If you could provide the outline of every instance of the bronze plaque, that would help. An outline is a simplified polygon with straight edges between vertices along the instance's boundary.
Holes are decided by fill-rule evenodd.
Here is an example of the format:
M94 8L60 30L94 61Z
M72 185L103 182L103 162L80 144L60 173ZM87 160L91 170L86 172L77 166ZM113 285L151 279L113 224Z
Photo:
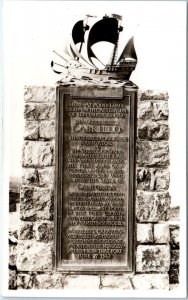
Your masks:
M131 180L133 180L133 168L130 164L130 157L134 154L130 150L134 151L132 142L130 146L131 132L130 128L131 122L131 97L128 93L120 99L92 98L71 98L69 94L60 92L58 114L58 150L57 185L58 209L57 213L58 231L57 241L59 258L58 263L59 268L66 271L116 271L131 270L132 266L130 251L132 244L132 237L130 233L131 223L133 219L132 210L133 193Z

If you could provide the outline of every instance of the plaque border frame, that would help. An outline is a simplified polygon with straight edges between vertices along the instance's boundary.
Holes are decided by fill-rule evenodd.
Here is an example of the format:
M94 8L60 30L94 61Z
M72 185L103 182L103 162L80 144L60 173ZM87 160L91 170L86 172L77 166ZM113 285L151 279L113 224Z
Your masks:
M56 87L56 122L55 145L55 175L54 198L54 238L53 261L53 266L55 270L63 273L76 274L112 274L135 273L135 252L136 240L135 242L136 234L135 206L136 188L136 142L137 120L137 87L122 87L123 90L122 97L129 96L130 98L129 135L129 191L128 216L128 250L127 259L128 263L127 267L119 265L113 266L102 265L104 266L79 265L69 265L69 264L62 266L61 262L62 232L62 219L63 221L62 211L63 195L62 188L63 172L63 155L59 155L60 153L59 148L63 146L63 134L59 134L63 131L63 122L59 120L63 114L63 107L62 103L67 96L71 98L71 94L70 87L60 85ZM108 95L100 97L94 96L99 99L109 99Z

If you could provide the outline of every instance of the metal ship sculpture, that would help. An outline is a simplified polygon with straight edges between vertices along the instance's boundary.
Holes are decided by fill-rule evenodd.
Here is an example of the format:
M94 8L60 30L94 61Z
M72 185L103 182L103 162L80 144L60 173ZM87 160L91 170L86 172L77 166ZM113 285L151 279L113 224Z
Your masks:
M132 72L135 68L137 63L137 57L134 46L134 39L132 36L125 46L119 58L117 58L118 46L120 34L124 29L121 25L122 17L114 14L110 16L105 15L102 19L97 22L90 28L88 24L88 19L93 16L87 15L85 20L81 20L76 23L73 28L70 40L63 54L61 55L55 51L54 52L57 56L61 58L62 62L61 64L51 61L51 66L54 72L58 74L84 75L86 76L97 77L101 76L110 79L120 79L129 80ZM100 42L110 42L113 46L113 51L108 64L105 65L97 56L93 51L92 46ZM83 46L87 47L87 59L83 55ZM87 41L85 41L86 31L88 31L87 37ZM103 66L99 69L98 65Z

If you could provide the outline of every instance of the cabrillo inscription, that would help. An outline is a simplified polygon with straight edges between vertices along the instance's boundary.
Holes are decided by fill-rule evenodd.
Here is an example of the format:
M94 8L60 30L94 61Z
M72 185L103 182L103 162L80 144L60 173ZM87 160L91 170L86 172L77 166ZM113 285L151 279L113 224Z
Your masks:
M65 94L61 94L59 101L59 123L60 129L58 134L61 136L58 143L58 156L61 155L58 165L58 171L62 180L58 184L58 188L61 192L62 201L60 206L61 214L60 213L61 223L58 227L61 241L59 243L60 265L66 270L89 270L90 267L94 270L105 270L110 267L113 271L118 266L119 270L129 266L129 243L130 227L129 229L130 211L130 139L130 95L126 95L121 99L103 99L94 98L84 99L75 99Z

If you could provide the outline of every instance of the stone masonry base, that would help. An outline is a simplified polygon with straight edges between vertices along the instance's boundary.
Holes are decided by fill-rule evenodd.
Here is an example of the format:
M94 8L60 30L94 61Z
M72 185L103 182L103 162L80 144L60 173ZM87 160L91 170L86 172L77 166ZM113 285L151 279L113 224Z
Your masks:
M135 274L103 275L78 275L62 274L53 270L53 236L54 224L53 220L54 186L55 143L55 88L30 86L25 88L25 108L24 112L25 127L22 166L23 170L22 184L20 196L20 220L18 238L10 236L9 289L49 289L53 288L60 289L73 289L84 288L105 289L109 288L120 289L140 289L144 290L153 289L169 289L171 284L177 284L179 279L179 225L172 225L168 222L169 216L171 199L168 191L170 179L169 172L169 155L168 98L167 92L153 91L139 92L138 106L137 155L137 188L135 208L136 225L135 232L136 245L135 250Z

